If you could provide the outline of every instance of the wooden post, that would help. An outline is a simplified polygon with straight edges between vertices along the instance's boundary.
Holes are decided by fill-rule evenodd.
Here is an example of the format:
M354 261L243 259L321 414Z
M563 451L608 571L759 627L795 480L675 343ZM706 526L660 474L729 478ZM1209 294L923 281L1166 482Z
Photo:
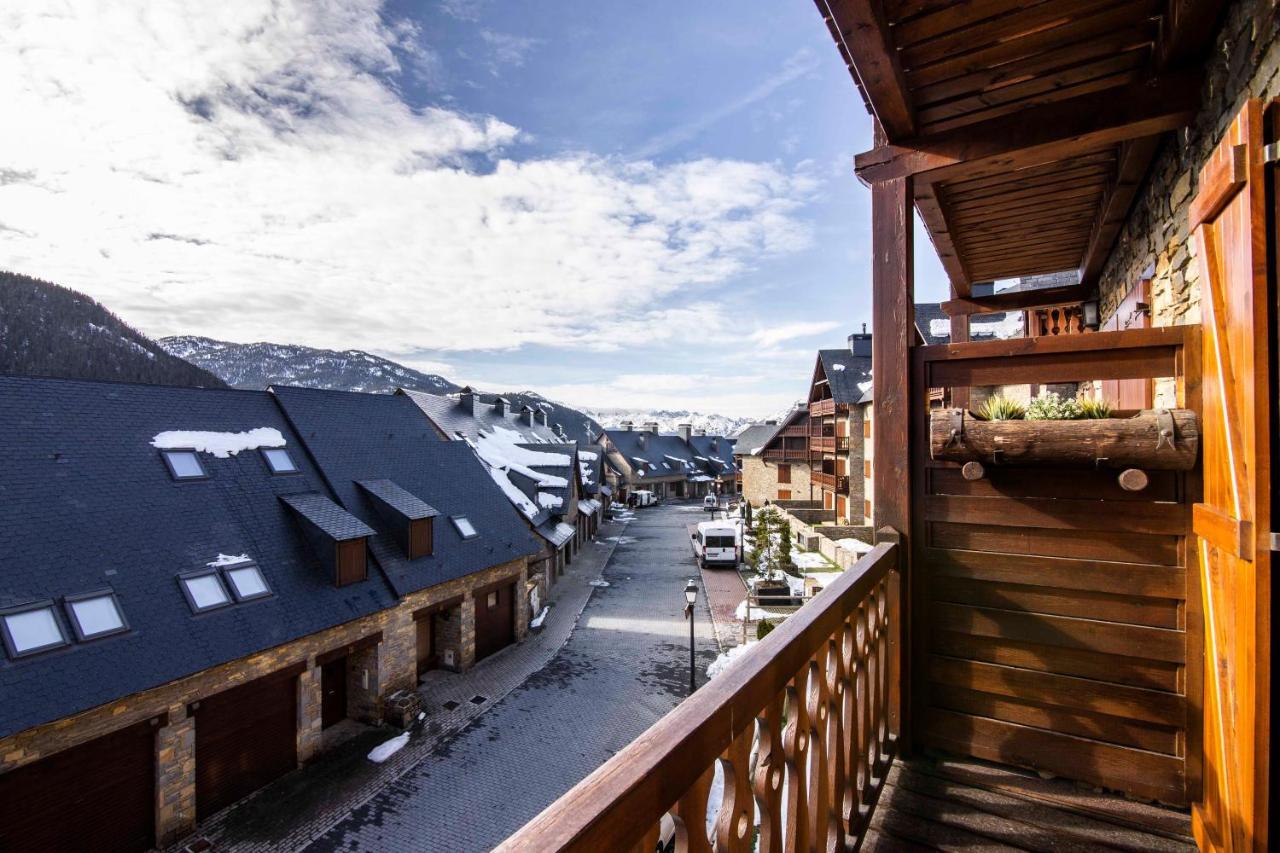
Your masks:
M950 344L963 343L970 341L970 316L966 314L959 314L950 316ZM950 406L963 409L969 409L971 398L970 388L966 387L951 388ZM953 299L955 294L953 289Z

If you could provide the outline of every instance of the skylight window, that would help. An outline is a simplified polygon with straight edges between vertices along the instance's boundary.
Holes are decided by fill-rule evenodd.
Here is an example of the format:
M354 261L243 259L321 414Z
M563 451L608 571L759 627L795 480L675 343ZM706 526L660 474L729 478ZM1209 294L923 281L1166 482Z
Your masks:
M188 449L162 451L162 455L173 478L178 480L199 479L208 477L196 451Z
M67 640L55 616L52 603L43 602L11 610L0 616L4 644L10 657L15 658L66 645Z
M216 571L209 571L201 573L179 577L180 585L193 611L199 613L225 606L231 603L230 597Z
M283 448L264 448L262 452L268 466L273 474L290 474L298 472L298 468L288 451Z
M475 538L478 534L476 529L466 516L454 516L451 520L460 534L465 539Z
M72 626L75 631L78 640L83 641L126 631L128 628L114 593L106 591L67 597L65 602Z
M269 596L271 592L258 566L251 563L226 568L225 573L237 600L244 601Z

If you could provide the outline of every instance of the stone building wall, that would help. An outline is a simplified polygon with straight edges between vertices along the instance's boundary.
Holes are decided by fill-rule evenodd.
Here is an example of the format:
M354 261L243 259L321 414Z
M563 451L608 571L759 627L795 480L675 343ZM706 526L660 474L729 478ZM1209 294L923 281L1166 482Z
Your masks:
M1266 0L1241 0L1228 6L1210 56L1205 60L1201 111L1190 125L1165 142L1158 153L1100 278L1100 314L1104 323L1114 312L1126 293L1143 277L1151 276L1152 326L1195 324L1201 322L1199 273L1193 240L1188 232L1188 210L1197 189L1199 171L1237 113L1251 96L1268 100L1280 94L1280 43L1276 6ZM1157 397L1166 397L1170 389L1157 387Z
M783 484L778 481L778 463L765 460L759 456L739 457L742 466L743 484L743 496L754 506L761 507L766 499L775 504L779 499L778 494L780 489L789 489L791 493L791 500L807 500L812 493L812 485L809 464L802 462L791 462L791 484Z
M349 664L349 711L353 717L372 722L381 720L381 699L397 690L416 687L417 677L415 611L461 595L460 669L469 668L475 661L474 591L509 577L516 584L515 613L517 642L526 636L530 615L527 595L521 594L527 583L527 560L523 557L408 595L397 606L116 701L0 739L0 774L125 727L167 713L168 721L157 732L157 838L165 845L188 834L195 826L195 719L187 715L188 704L302 662L306 666L298 678L298 761L309 761L319 749L321 721L320 671L316 656L382 632L382 642L353 652Z

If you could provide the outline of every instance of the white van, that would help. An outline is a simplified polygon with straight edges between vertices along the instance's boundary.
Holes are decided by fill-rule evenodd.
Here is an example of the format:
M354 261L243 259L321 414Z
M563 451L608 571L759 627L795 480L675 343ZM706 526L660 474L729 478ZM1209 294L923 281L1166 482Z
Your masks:
M632 493L636 500L636 505L640 507L652 506L657 504L657 499L653 492L649 490L634 490Z
M698 524L691 536L695 558L701 568L713 565L737 568L739 559L737 528L732 524L724 522L703 522Z
M705 511L714 511L718 510L720 505L718 496L712 494L704 496L703 503L703 507Z

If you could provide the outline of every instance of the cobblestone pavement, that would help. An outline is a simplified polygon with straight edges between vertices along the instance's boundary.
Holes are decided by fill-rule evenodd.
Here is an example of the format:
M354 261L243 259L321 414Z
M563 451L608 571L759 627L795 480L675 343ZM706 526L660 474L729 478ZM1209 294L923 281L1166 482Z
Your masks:
M747 589L740 573L735 569L719 567L701 569L701 576L718 641L721 647L726 649L739 645L743 638L743 626L736 613L739 604L746 600Z
M445 738L398 780L358 808L312 845L311 851L474 851L490 849L613 755L681 701L688 693L688 624L683 615L683 585L695 572L685 527L699 505L671 504L641 510L622 534L602 576L610 586L596 588L569 639L552 660L453 738ZM696 625L699 678L717 652L705 596L699 600Z
M217 849L248 853L299 849L311 842L421 761L437 754L442 746L554 658L573 631L587 601L596 590L590 582L598 578L619 542L629 542L625 520L601 524L596 541L586 543L548 596L551 609L541 631L483 661L464 675L433 671L421 688L427 718L413 728L410 744L382 765L371 764L365 757L371 748L396 733L389 728L355 727L362 732L344 744L327 751L309 766L286 776L203 823L197 835L215 843ZM477 704L469 700L478 696L486 700ZM181 850L186 841L170 849Z

